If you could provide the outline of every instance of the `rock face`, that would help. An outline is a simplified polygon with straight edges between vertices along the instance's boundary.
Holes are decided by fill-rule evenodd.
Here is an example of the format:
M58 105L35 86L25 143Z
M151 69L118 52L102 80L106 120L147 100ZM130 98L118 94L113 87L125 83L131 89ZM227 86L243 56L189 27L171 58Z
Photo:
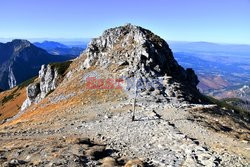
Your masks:
M40 86L41 94L41 98L44 98L49 92L54 90L56 88L59 76L58 78L58 71L50 65L46 66L44 64L41 68L40 72L39 70Z
M27 98L23 104L21 108L21 111L25 110L28 107L33 103L37 103L41 101L44 98L52 91L57 87L58 81L59 78L57 69L53 67L50 65L44 66L46 65L42 65L41 69L39 72L39 77L40 81L29 85L27 88Z
M151 81L155 79L161 80L161 87L158 91L167 96L177 96L182 98L185 100L198 102L199 101L198 97L199 93L196 87L199 81L193 70L189 69L186 70L180 66L174 58L171 50L166 42L158 36L154 34L150 31L140 27L129 24L127 25L110 29L105 31L102 36L93 40L89 45L84 54L88 57L86 59L83 63L82 68L86 69L92 66L98 66L104 68L110 68L116 65L117 69L114 71L124 77L129 78L134 77L145 82ZM148 89L153 91L155 89L149 88ZM140 90L144 91L145 89Z
M0 87L5 90L13 87L21 83L26 80L36 76L42 64L47 64L53 62L58 62L65 61L71 59L71 57L65 56L56 55L52 55L48 53L44 50L37 47L26 40L13 40L12 42L4 43L0 43Z

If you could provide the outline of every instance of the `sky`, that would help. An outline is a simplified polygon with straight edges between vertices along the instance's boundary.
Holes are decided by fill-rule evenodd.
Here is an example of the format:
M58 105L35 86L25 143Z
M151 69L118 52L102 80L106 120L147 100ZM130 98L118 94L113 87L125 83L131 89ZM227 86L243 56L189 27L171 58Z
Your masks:
M0 5L0 38L20 38L24 39L37 38L55 38L72 39L91 38L100 36L105 29L131 23L149 29L166 40L177 41L201 41L223 43L250 44L250 0L128 0L124 1L120 0L1 0Z

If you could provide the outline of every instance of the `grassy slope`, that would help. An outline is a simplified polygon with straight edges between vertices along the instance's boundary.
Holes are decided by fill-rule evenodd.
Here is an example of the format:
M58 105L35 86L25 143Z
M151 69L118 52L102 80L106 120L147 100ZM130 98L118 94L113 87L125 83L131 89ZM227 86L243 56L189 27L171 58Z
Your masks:
M206 98L212 103L217 105L220 108L228 110L228 112L234 116L244 120L248 122L250 121L250 112L237 106L232 105L227 102L228 101L222 100L218 100L212 97L208 96Z

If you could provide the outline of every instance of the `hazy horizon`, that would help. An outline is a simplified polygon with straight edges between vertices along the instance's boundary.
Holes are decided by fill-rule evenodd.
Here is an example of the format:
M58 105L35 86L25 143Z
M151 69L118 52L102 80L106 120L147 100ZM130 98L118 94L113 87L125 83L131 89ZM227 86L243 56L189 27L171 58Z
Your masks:
M11 42L11 41L16 39L27 40L33 43L38 42L43 42L47 41L63 43L72 42L76 42L83 43L90 42L93 38L97 38L98 37L95 37L91 38L0 38L0 43L4 43ZM168 43L207 43L211 44L226 45L245 45L250 46L250 44L238 43L225 43L221 42L205 41L195 41L175 40L171 40L163 39Z
M2 24L0 27L0 38L17 38L21 39L44 38L50 38L55 39L62 38L66 39L73 38L93 38L101 35L103 31L109 28L120 26L129 23L141 26L150 30L168 41L203 41L217 43L242 44L250 44L250 32L249 34L250 24L249 20L250 12L250 0L219 0L206 0L202 1L194 0L183 1L179 0L157 0L153 1L147 0L140 0L134 1L130 0L123 2L112 0L100 1L96 0L86 1L74 0L70 1L66 0L46 0L40 1L26 0L25 2L17 0L1 1L0 12L1 17L0 21Z

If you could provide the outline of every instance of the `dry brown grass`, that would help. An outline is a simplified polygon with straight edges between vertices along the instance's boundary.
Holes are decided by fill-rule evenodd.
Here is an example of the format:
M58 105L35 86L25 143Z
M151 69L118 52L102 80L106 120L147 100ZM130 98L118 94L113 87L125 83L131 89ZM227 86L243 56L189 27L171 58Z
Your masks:
M144 166L143 162L139 159L132 159L134 160L129 160L125 165L124 167L135 167L133 166L140 167L144 167Z
M91 71L95 71L102 76L99 76L103 78L113 77L113 75L105 71L91 67L90 69L78 71L73 74L72 78L66 79L60 84L56 90L49 95L38 104L34 104L27 109L25 113L15 120L7 123L6 122L4 126L14 125L21 122L29 122L22 126L30 126L31 124L35 124L43 122L50 122L57 118L62 117L70 119L71 115L68 115L67 111L73 108L77 108L79 106L88 106L97 104L101 104L107 102L111 102L118 101L122 98L126 97L122 89L87 89L86 83L82 81L83 76ZM51 99L52 100L61 95L67 95L72 93L76 94L75 95L65 100L60 101L56 103L51 103ZM23 97L21 104L25 100L26 96L25 89L24 89L20 96ZM77 62L73 62L69 70L74 70L76 63ZM88 118L84 118L87 120L90 119L94 119L95 115L89 115ZM15 115L18 111L12 114ZM10 104L13 105L13 103Z
M10 118L16 115L19 111L22 104L26 98L26 90L25 88L19 89L16 87L12 89L11 90L0 93L0 121ZM2 104L2 100L7 97L11 97L9 96L13 96L13 98L10 98L6 103Z

